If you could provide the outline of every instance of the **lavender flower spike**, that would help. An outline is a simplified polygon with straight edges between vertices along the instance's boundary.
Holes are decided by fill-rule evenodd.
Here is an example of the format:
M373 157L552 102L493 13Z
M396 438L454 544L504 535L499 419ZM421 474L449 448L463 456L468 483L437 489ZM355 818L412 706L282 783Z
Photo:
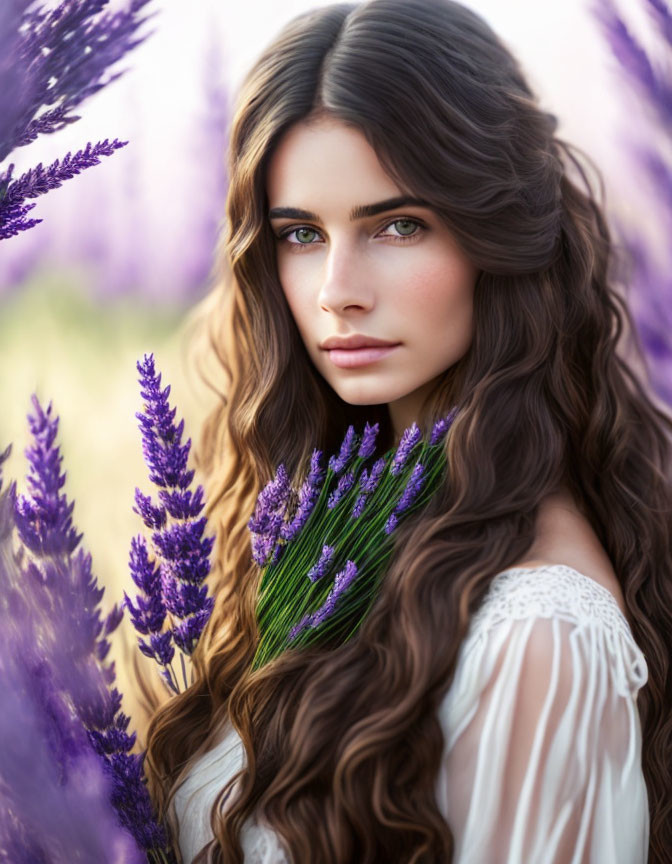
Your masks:
M52 417L52 402L44 412L35 394L31 398L35 411L34 415L27 415L34 444L24 451L29 463L28 484L32 491L31 496L19 495L15 503L15 520L22 542L37 555L61 555L70 554L80 542L82 536L73 529L71 517L75 502L68 504L67 498L59 492L65 482L65 474L60 473L61 457L59 447L54 444L58 429L59 417Z
M324 544L320 557L317 564L313 566L307 575L310 580L314 582L322 578L326 573L333 556L335 547Z
M277 469L275 478L267 484L259 494L253 515L247 523L249 530L253 533L252 546L254 559L260 566L264 566L275 546L284 521L284 516L289 500L291 489L290 480L284 465L280 464Z
M0 786L12 789L14 813L29 816L31 807L39 819L29 819L30 837L43 835L46 843L35 844L51 851L63 846L63 860L142 861L125 831L117 834L125 839L125 850L98 850L90 841L78 849L75 839L92 815L80 792L91 790L90 808L111 803L122 826L130 829L138 843L152 831L152 848L164 849L167 839L161 827L155 822L147 789L143 782L134 782L131 766L143 757L127 755L135 742L135 735L126 733L129 720L121 711L121 697L114 684L114 663L103 664L109 648L106 638L120 622L120 612L116 608L101 621L99 604L103 594L91 572L91 557L64 540L72 531L69 518L73 507L58 492L66 476L59 473L60 458L55 443L57 420L44 413L33 396L38 419L30 418L35 445L26 451L32 465L35 497L20 509L23 516L39 515L25 536L41 540L24 570L3 575L1 562L10 558L0 548L0 582L5 602L0 602L0 676L5 697L13 691L6 675L10 656L24 669L30 713L38 720L31 732L4 711L3 742L18 734L27 757L19 756L25 767L17 778L17 747L4 748L6 759L0 758ZM49 521L45 529L38 519L43 512L65 513L67 517ZM91 828L101 830L100 842L114 840L97 816ZM34 775L38 763L42 774L37 788ZM20 834L12 837L9 845L21 842ZM123 769L115 768L117 758L124 762ZM0 529L6 544L12 537ZM133 821L142 812L142 824ZM112 810L105 808L108 820Z
M370 426L367 421L363 434L361 443L358 452L358 457L364 459L368 458L374 452L376 439L379 429L379 424L377 423L372 426Z
M425 480L424 473L424 467L422 463L418 462L415 466L404 491L401 498L395 508L395 513L400 513L407 509L416 497Z
M422 436L419 428L414 421L411 426L405 429L402 436L390 468L390 472L394 477L400 472L414 446L419 442Z
M5 0L0 6L0 129L0 164L16 147L28 145L40 134L54 132L81 118L71 113L74 107L121 75L124 71L105 77L107 69L147 37L134 38L136 29L148 18L137 19L138 12L149 0L131 0L129 9L111 14L99 14L109 0L65 0L47 12L40 8L29 10L31 4L25 0ZM57 160L45 170L41 164L12 182L13 165L0 175L0 241L40 223L41 219L26 219L26 214L36 205L24 203L26 198L38 196L56 187L82 170L100 162L100 156L107 156L129 142L104 140L92 146L90 142L73 156L69 152L63 161Z
M338 457L332 455L329 460L329 466L336 475L340 474L349 462L355 442L356 435L354 427L350 425L347 430L346 434L341 445Z
M328 618L332 616L339 600L353 582L358 573L357 567L353 561L348 560L344 569L336 575L333 587L329 593L324 603L311 617L311 626L315 627L322 623Z
M384 457L380 457L373 465L370 476L365 469L360 476L359 484L362 491L353 508L351 515L353 519L359 518L362 513L369 496L377 487L386 465L386 461Z
M195 472L186 468L192 439L182 444L183 420L175 424L176 409L171 409L168 400L170 386L161 389L161 375L156 373L152 354L137 363L146 411L136 413L142 433L144 459L150 470L150 478L158 488L159 507L136 489L136 512L141 515L146 526L153 529L152 542L158 561L156 570L150 563L146 548L138 537L131 556L131 569L134 580L146 596L136 598L136 608L127 598L126 602L138 631L149 636L149 644L140 639L140 649L164 666L163 677L175 689L168 666L175 652L170 640L186 654L191 654L211 613L214 603L203 583L210 570L209 557L214 544L214 537L202 537L208 519L198 516L204 506L203 490L200 484L194 492L189 488ZM171 615L171 629L161 633L165 614Z
M388 519L385 526L385 532L390 535L398 523L398 515L408 508L416 497L425 481L424 472L424 466L419 461L415 466L402 495L393 512Z
M332 616L339 600L353 582L358 573L356 564L352 561L348 560L344 569L336 575L333 586L321 607L313 613L304 615L300 622L291 629L288 635L288 640L292 641L307 627L314 628Z
M384 457L380 457L373 465L370 476L368 476L360 481L362 490L367 494L371 494L377 487L386 464Z
M356 519L361 516L367 501L367 495L364 494L360 494L356 501L351 513L351 518Z
M171 662L174 652L171 642L171 633L161 634L166 614L166 610L161 590L160 569L150 562L146 543L142 535L132 538L129 565L133 580L142 593L136 597L135 606L124 591L124 604L130 614L133 625L137 632L143 635L150 635L149 643L140 637L138 642L141 652L165 666Z
M333 509L354 484L355 477L353 472L349 472L340 477L337 488L329 497L327 505L328 509Z
M322 451L314 449L311 458L311 465L307 479L302 485L299 494L299 501L297 509L290 522L282 525L280 535L285 540L292 540L304 526L318 499L325 471L321 466Z
M451 410L447 416L440 419L434 424L430 438L429 445L436 445L444 438L453 422L458 409L456 407Z

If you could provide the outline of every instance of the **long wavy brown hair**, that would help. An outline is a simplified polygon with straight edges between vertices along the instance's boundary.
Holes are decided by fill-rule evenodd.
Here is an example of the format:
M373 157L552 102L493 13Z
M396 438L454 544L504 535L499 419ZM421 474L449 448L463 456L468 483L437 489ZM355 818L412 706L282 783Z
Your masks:
M153 799L170 821L172 797L194 758L209 749L228 717L242 738L246 756L238 795L221 814L224 787L210 814L215 838L206 851L214 862L243 862L240 827L255 810L278 832L294 862L317 864L450 862L454 838L434 799L444 742L436 711L453 678L458 649L494 575L523 559L532 542L540 501L565 483L588 516L618 575L634 636L645 655L650 676L637 701L643 732L643 764L651 817L649 864L664 864L672 847L672 420L622 353L625 335L636 363L647 369L625 298L617 290L627 270L579 151L556 136L557 118L541 108L510 51L479 15L452 0L374 0L326 6L294 17L259 57L239 89L231 126L228 194L217 260L217 284L199 308L200 334L216 364L217 406L206 419L196 457L205 481L210 525L217 533L212 578L216 608L194 655L195 684L155 712L148 731L146 767ZM286 302L276 268L274 237L267 217L266 166L278 138L295 122L327 114L360 130L398 185L431 203L480 270L475 287L473 343L461 360L445 371L417 419L423 431L456 404L461 407L445 443L449 478L425 508L401 525L380 594L357 636L339 648L290 650L255 673L249 669L258 638L255 608L260 571L252 561L248 524L259 492L281 462L301 480L314 446L334 453L349 425L380 422L379 452L395 444L387 406L354 406L342 401L313 367Z

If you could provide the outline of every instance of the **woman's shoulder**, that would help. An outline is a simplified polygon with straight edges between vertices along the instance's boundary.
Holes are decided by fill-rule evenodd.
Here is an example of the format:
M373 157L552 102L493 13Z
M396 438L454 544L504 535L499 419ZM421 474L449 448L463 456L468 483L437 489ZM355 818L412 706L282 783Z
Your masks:
M636 642L629 624L613 593L601 583L573 567L560 563L539 563L532 566L516 566L497 573L493 578L481 604L473 615L466 635L460 648L454 680L457 690L474 689L473 697L480 688L476 684L482 677L487 678L508 645L516 643L525 632L524 642L532 634L538 643L557 644L559 652L571 654L577 650L576 640L580 638L583 661L588 665L595 663L609 666L623 693L637 691L647 681L648 671L645 657Z
M480 706L491 706L496 717L497 706L512 698L520 676L536 680L542 689L559 676L564 693L571 694L575 688L602 686L615 695L631 701L648 679L648 665L614 596L605 586L567 564L554 563L509 568L495 575L481 604L473 615L459 650L454 675L442 702L439 715L451 743L458 737L464 726L480 715Z
M591 575L568 564L538 561L514 566L499 572L493 577L483 602L472 618L470 631L488 629L499 622L535 616L544 618L559 617L579 624L592 623L600 624L617 633L632 638L632 633L626 616L624 603L615 576L611 585L608 577L591 571Z

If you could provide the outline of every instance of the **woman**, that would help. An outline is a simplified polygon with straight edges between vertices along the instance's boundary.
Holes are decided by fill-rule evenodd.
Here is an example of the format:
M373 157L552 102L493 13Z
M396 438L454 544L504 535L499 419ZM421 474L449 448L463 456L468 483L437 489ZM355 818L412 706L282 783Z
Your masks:
M557 119L540 108L509 51L480 17L451 0L374 0L328 6L293 18L253 66L239 94L231 134L226 230L220 262L221 282L203 307L205 330L228 381L219 406L205 424L199 459L209 483L209 515L217 530L215 611L195 654L196 684L157 711L149 731L147 769L155 801L171 821L184 862L459 862L659 864L672 850L672 679L669 673L672 624L671 419L655 406L616 349L628 310L614 290L614 254L606 221L580 164L554 135ZM258 568L251 562L248 523L259 491L282 461L290 472L306 469L313 446L334 453L349 424L380 423L378 446L384 453L413 421L425 432L455 404L460 407L446 440L448 479L425 509L399 527L394 553L378 597L356 637L336 650L290 650L252 675ZM357 335L393 344L382 350L332 349L324 341Z

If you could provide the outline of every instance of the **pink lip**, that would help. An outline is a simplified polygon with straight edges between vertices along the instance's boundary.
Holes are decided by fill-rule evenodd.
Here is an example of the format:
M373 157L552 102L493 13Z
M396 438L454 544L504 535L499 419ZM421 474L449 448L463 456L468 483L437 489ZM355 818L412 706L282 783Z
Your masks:
M354 368L374 362L386 356L396 349L400 345L378 346L377 347L371 346L355 349L329 349L327 352L332 362L337 366L341 368Z

